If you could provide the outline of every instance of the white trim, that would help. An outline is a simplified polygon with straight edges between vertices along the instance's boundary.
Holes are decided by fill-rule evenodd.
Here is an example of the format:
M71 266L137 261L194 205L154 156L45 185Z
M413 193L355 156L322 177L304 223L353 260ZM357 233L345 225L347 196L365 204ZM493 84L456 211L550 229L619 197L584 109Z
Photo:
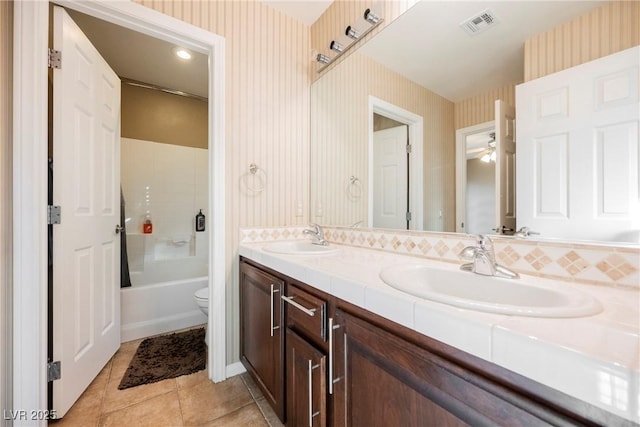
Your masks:
M49 2L15 1L14 6L14 126L13 140L14 160L14 228L14 322L14 408L47 409L47 387L45 371L47 348L47 240L46 217L47 191L47 80L48 14ZM224 38L179 20L132 2L102 0L87 2L73 0L57 2L66 7L168 41L178 42L191 49L208 54L210 58L209 91L209 160L210 188L209 207L212 235L210 242L211 261L209 265L210 303L208 325L211 335L209 358L209 377L216 382L226 379L225 271L224 202L225 181L224 148L224 64L225 56ZM32 420L25 422L17 421L15 425L34 425Z
M246 372L246 368L244 366L241 362L236 362L226 366L226 372L227 378L229 378L243 373Z
M466 138L471 135L488 131L495 130L495 121L489 121L480 124L467 127L456 130L456 229L455 231L459 233L466 233L466 227L461 227L462 223L466 223L466 179L467 181L466 170L467 163L466 154Z
M424 192L424 183L423 170L424 158L423 154L424 148L423 117L373 96L369 96L369 148L368 153L369 163L368 214L368 223L371 228L373 221L373 172L374 168L373 161L373 114L375 113L383 115L397 121L408 125L409 139L412 149L409 166L410 180L410 204L409 209L413 216L410 226L410 230L423 230L424 214L423 202Z
M14 6L13 135L13 408L29 410L47 410L47 386L46 373L47 351L47 234L46 215L47 193L47 78L48 2L15 1ZM14 426L33 425L34 420L15 420Z

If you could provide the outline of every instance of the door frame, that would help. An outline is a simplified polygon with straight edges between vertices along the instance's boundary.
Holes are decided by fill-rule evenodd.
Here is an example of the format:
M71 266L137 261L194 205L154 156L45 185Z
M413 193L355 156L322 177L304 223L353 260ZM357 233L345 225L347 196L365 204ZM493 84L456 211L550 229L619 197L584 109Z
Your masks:
M13 155L13 407L40 410L47 410L47 378L46 374L47 354L47 231L46 216L47 196L48 118L47 55L49 23L49 3L44 1L15 1L14 6L14 34ZM54 2L55 3L163 40L169 41L209 55L209 212L212 217L210 246L209 281L210 294L208 327L211 332L208 361L210 380L221 381L226 378L225 272L224 201L225 184L224 115L224 96L225 45L224 38L192 25L130 1L104 1L83 2L76 0ZM15 425L32 425L34 420L16 420ZM46 420L40 420L39 425L46 425Z
M369 127L368 160L369 164L368 175L368 223L371 228L373 221L373 174L374 170L373 159L374 130L373 121L373 114L375 113L383 115L404 124L408 125L408 134L413 156L409 156L409 196L410 200L409 209L413 216L409 230L423 230L424 214L423 204L424 190L423 165L424 161L423 152L424 140L423 135L423 117L383 100L370 95L368 111ZM419 211L419 215L414 214Z
M466 221L466 184L467 178L466 167L467 163L466 154L466 137L478 133L495 130L495 119L479 124L459 129L456 130L456 227L455 231L465 233L466 231L461 227L461 223Z

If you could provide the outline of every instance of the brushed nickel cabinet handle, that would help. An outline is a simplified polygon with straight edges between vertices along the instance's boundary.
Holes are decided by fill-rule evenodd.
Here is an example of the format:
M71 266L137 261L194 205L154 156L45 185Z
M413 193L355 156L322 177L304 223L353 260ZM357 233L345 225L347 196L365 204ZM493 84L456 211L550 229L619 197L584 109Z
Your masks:
M334 325L333 322L334 322L333 318L329 318L328 322L329 336L329 371L328 375L329 375L328 381L329 391L329 395L333 394L333 384L337 382L341 379L334 379L333 375L334 365L334 347L333 332L341 326L339 325Z
M313 427L313 418L321 413L319 411L314 413L312 408L313 404L313 377L312 379L313 373L313 369L317 368L321 365L313 365L312 360L308 360L308 387L309 421L309 427Z
M280 327L278 326L274 326L274 294L279 292L279 289L275 289L275 285L271 284L270 286L271 290L270 296L271 300L270 309L270 336L273 337L274 335L274 331Z
M312 317L315 315L316 310L315 308L311 309L309 309L294 301L294 297L288 297L282 294L281 298L288 303L292 305L302 311L306 314Z

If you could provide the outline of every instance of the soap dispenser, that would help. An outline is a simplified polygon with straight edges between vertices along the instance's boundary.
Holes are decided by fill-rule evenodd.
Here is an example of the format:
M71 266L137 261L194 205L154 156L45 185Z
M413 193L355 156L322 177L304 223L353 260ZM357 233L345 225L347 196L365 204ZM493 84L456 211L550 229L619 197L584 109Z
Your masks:
M205 231L205 216L202 212L202 209L200 209L198 214L196 215L195 220L196 228L196 232L201 232Z

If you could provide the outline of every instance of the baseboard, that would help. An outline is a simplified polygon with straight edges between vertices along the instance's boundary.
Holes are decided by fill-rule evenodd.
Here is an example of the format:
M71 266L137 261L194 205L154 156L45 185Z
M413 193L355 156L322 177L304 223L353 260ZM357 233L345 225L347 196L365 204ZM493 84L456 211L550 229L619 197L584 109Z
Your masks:
M169 316L149 321L145 321L121 325L121 342L125 342L160 334L174 331L206 323L206 317L199 309L194 311L178 314L180 315Z
M226 377L229 378L243 373L247 371L246 370L244 366L241 362L236 362L226 366Z

